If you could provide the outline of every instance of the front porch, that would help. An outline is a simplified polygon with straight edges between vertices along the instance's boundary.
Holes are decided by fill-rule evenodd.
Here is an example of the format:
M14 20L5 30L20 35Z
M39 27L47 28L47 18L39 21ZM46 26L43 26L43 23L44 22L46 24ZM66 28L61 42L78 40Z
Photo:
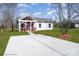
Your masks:
M27 30L34 31L37 29L34 27L35 21L25 21L27 20L23 21L25 20L19 22L19 31L22 32L26 32Z

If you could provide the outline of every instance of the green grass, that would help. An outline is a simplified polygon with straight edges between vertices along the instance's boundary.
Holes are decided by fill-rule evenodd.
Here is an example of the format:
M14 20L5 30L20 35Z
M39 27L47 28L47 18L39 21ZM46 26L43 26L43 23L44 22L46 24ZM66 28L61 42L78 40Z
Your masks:
M54 30L45 30L34 32L37 34L44 34L45 35L57 37L59 34L59 30L55 28Z
M79 29L70 29L68 32L69 35L70 33L71 37L71 38L67 40L74 42L79 43Z
M79 43L79 29L75 29L77 28L73 29L69 29L68 34L72 37L66 40L70 41L74 42ZM53 29L55 30L46 30L34 32L37 34L38 32L38 34L42 34L54 37L58 38L60 32L58 28Z
M24 35L28 33L24 32L21 32L15 31L3 30L4 31L0 31L0 56L2 56L3 55L8 42L10 36L11 36Z
M3 55L8 42L10 36L24 35L28 34L25 32L12 31L6 30L2 30L4 31L0 31L0 56L2 56ZM69 35L71 35L71 38L66 40L70 41L74 42L79 43L79 29L70 29L68 32ZM42 34L50 36L55 37L57 38L59 34L60 33L58 28L53 29L55 30L48 30L38 31L34 33Z

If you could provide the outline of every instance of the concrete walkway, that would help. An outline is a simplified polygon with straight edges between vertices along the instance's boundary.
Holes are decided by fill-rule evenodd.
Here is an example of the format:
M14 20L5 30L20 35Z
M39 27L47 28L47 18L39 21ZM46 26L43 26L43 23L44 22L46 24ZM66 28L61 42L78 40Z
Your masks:
M33 33L29 31L27 32L31 35L16 36L11 36L6 49L4 55L6 56L7 55L11 56L9 55L14 55L12 56L17 55L15 56L19 55L23 56L21 55L26 56L71 56L69 55L73 56L74 54L74 56L79 55L79 44L67 41L66 41L59 39L44 35L40 34L33 34Z

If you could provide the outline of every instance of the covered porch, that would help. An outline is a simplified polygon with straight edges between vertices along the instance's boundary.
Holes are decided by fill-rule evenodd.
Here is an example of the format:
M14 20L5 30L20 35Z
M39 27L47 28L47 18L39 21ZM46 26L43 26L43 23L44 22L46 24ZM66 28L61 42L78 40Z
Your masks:
M19 31L26 32L27 30L34 31L35 31L36 28L34 27L35 21L26 20L22 20L20 21L19 22Z

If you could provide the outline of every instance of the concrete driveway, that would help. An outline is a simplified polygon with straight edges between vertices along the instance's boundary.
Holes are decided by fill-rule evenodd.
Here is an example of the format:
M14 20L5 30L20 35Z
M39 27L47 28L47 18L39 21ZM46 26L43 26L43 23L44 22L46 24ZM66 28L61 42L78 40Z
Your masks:
M7 55L11 56L9 55L13 56L11 55L16 56L71 56L69 55L74 56L79 55L79 44L67 41L66 41L59 39L44 35L38 34L36 35L31 35L17 36L11 36L5 51L4 56L9 56Z

